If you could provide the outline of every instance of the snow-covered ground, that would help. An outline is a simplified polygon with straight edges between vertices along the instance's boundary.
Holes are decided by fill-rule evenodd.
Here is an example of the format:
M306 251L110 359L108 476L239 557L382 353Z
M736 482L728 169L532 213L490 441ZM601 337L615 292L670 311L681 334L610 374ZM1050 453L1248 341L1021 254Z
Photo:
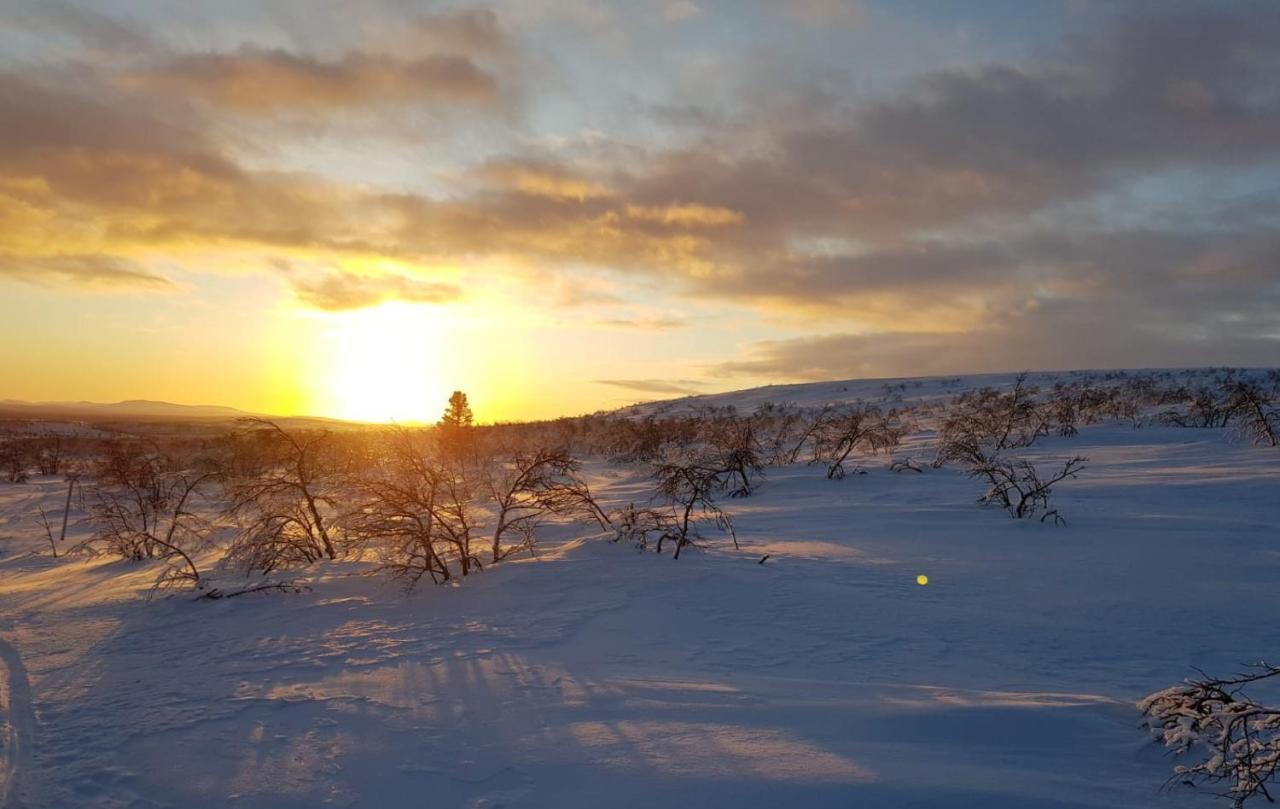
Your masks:
M1030 456L1087 455L1088 471L1054 491L1067 526L1017 520L974 503L983 488L954 468L892 473L881 458L866 460L867 474L829 482L818 467L772 469L757 495L726 503L736 520L741 551L722 540L673 561L567 527L541 541L537 557L508 560L453 587L423 586L410 595L356 563L328 563L309 573L310 591L198 602L182 596L146 600L155 568L117 561L49 558L35 508L61 509L59 480L0 485L0 649L4 798L11 807L595 807L599 806L1129 808L1213 806L1216 799L1183 791L1159 792L1172 764L1140 728L1134 701L1201 668L1224 671L1280 651L1280 452L1235 441L1224 431L1109 424L1037 443ZM613 506L647 496L642 470L591 465L592 486ZM742 407L818 393L739 395Z

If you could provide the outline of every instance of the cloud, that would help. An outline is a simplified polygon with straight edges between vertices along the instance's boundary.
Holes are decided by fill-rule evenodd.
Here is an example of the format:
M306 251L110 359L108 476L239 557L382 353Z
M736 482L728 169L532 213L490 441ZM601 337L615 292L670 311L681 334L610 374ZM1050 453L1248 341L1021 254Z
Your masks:
M277 49L244 47L233 53L182 54L163 63L129 74L125 80L150 92L162 92L196 98L246 114L269 114L282 109L352 107L408 102L493 103L498 95L498 81L465 56L431 54L406 61L380 54L351 53L330 61Z
M744 218L743 213L726 208L693 203L689 204L676 203L662 206L628 205L624 208L627 218L673 226L719 226L741 224Z
M650 330L668 330L688 327L689 323L686 319L675 317L656 317L652 318L622 318L602 319L595 321L600 325L613 328Z
M840 333L752 343L745 358L715 364L706 369L712 377L803 381L1017 371L1030 368L1047 370L1092 369L1152 366L1189 367L1232 365L1271 367L1280 348L1280 318L1273 311L1260 313L1259 320L1250 322L1222 316L1210 322L1153 327L1136 324L1126 304L1066 304L1025 313L963 333L906 332Z
M664 20L674 23L683 22L698 16L702 13L699 6L688 0L665 0L662 5L661 14Z
M609 380L594 380L598 384L608 385L647 394L666 395L670 394L689 395L700 393L703 383L692 380L677 380L671 381L648 379L613 379Z
M409 28L409 34L415 45L424 45L436 52L447 53L482 54L507 58L513 55L515 48L495 11L485 8L455 9L436 14L425 15L413 20Z
M341 311L370 307L389 300L438 304L456 301L462 297L462 289L452 284L425 281L398 275L361 276L332 272L309 276L291 272L289 276L291 285L299 301L307 306L324 311Z
M135 262L114 256L94 255L63 255L25 256L0 253L0 276L41 285L68 285L113 290L168 291L176 289L176 285L169 279L148 270Z
M794 19L812 25L829 25L835 23L851 24L861 20L865 11L862 0L788 0L788 2L777 4L777 8L781 13Z
M543 161L509 159L486 163L473 172L472 176L490 186L520 194L560 201L573 201L582 202L610 197L612 193L608 187L600 182L581 176L569 167Z
M100 77L81 70L0 73L0 218L10 255L39 261L53 243L70 254L129 260L226 247L275 257L343 255L456 266L483 263L540 288L554 274L570 292L565 301L603 299L591 282L606 276L666 285L689 298L728 300L804 317L809 328L900 333L914 354L878 339L840 345L897 361L939 361L969 345L973 361L1020 356L1023 344L993 324L1018 322L1047 357L1061 351L1046 335L1074 335L1061 313L1114 313L1118 323L1090 331L1131 345L1185 347L1194 333L1240 331L1232 343L1254 351L1242 331L1269 334L1278 300L1276 219L1280 193L1264 180L1280 173L1280 96L1274 92L1280 19L1253 6L1191 8L1141 20L1121 17L1037 60L939 71L889 88L875 99L852 99L823 87L789 95L786 115L765 101L737 113L715 98L667 106L685 122L679 137L636 145L603 135L532 144L514 138L445 178L431 193L383 189L310 174L257 170L216 138L236 116L320 107L359 110L370 104L493 104L506 74L493 66L517 50L492 11L451 12L404 26L403 40L380 52L370 40L327 57L258 46L204 53L145 53L122 69L147 88L136 93L111 65ZM295 281L300 301L320 308L341 308L389 299L449 300L457 288L404 278L370 278L336 272ZM1158 184L1183 213L1177 221L1158 221L1141 202L1118 222L1105 200L1145 182ZM1233 172L1253 178L1245 210L1212 209L1195 178ZM129 41L106 20L62 22L115 48ZM786 373L765 349L741 361ZM829 373L817 354L797 367ZM617 317L617 327L657 327Z
M133 55L153 51L157 46L153 39L141 29L99 12L56 0L43 0L38 2L18 6L9 18L12 23L42 35L57 33L72 37L90 48L106 53L120 55Z

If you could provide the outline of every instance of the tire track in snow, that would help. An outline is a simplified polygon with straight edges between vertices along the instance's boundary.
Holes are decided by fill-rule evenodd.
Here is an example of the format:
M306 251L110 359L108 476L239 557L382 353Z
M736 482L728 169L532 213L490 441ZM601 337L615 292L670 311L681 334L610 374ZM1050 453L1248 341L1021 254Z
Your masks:
M0 660L3 664L3 674L0 678L0 707L3 711L3 721L0 752L0 807L7 809L23 805L22 783L31 767L35 721L27 672L18 652L8 641L0 638Z

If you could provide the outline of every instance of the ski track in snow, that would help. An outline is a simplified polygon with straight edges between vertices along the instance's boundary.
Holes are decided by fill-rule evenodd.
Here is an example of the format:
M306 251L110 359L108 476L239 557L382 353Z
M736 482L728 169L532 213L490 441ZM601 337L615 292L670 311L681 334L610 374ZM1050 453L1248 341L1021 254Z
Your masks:
M3 713L3 748L0 752L0 806L9 809L24 806L23 780L32 765L35 721L26 669L18 652L7 640L0 639L0 663L3 667L3 674L0 678L0 709Z

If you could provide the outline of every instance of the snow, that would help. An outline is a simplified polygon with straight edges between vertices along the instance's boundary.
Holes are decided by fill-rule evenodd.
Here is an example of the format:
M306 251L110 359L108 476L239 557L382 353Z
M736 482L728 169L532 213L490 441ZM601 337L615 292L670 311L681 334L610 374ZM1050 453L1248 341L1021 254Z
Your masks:
M1039 442L1027 457L1088 456L1088 470L1054 490L1066 527L1016 519L974 503L984 487L952 468L893 474L882 457L861 459L868 473L830 482L819 467L772 468L757 495L726 502L743 548L717 541L676 561L616 544L585 526L562 526L540 541L537 556L506 561L455 586L424 586L409 596L358 561L320 564L306 574L309 591L197 602L182 596L146 600L155 568L105 559L51 559L34 508L60 509L65 490L57 478L0 486L0 616L5 800L10 807L584 807L613 806L1102 808L1214 806L1208 795L1160 791L1173 765L1140 727L1135 701L1200 669L1229 672L1280 648L1280 626L1273 614L1280 567L1280 452L1234 441L1227 431L1107 424ZM648 484L639 469L590 463L591 487L613 508L643 497ZM761 389L718 398L748 410L763 399L812 402L883 395L883 380L856 390ZM937 397L992 381L966 378L961 384L926 381L908 392ZM929 458L918 435L898 454Z

